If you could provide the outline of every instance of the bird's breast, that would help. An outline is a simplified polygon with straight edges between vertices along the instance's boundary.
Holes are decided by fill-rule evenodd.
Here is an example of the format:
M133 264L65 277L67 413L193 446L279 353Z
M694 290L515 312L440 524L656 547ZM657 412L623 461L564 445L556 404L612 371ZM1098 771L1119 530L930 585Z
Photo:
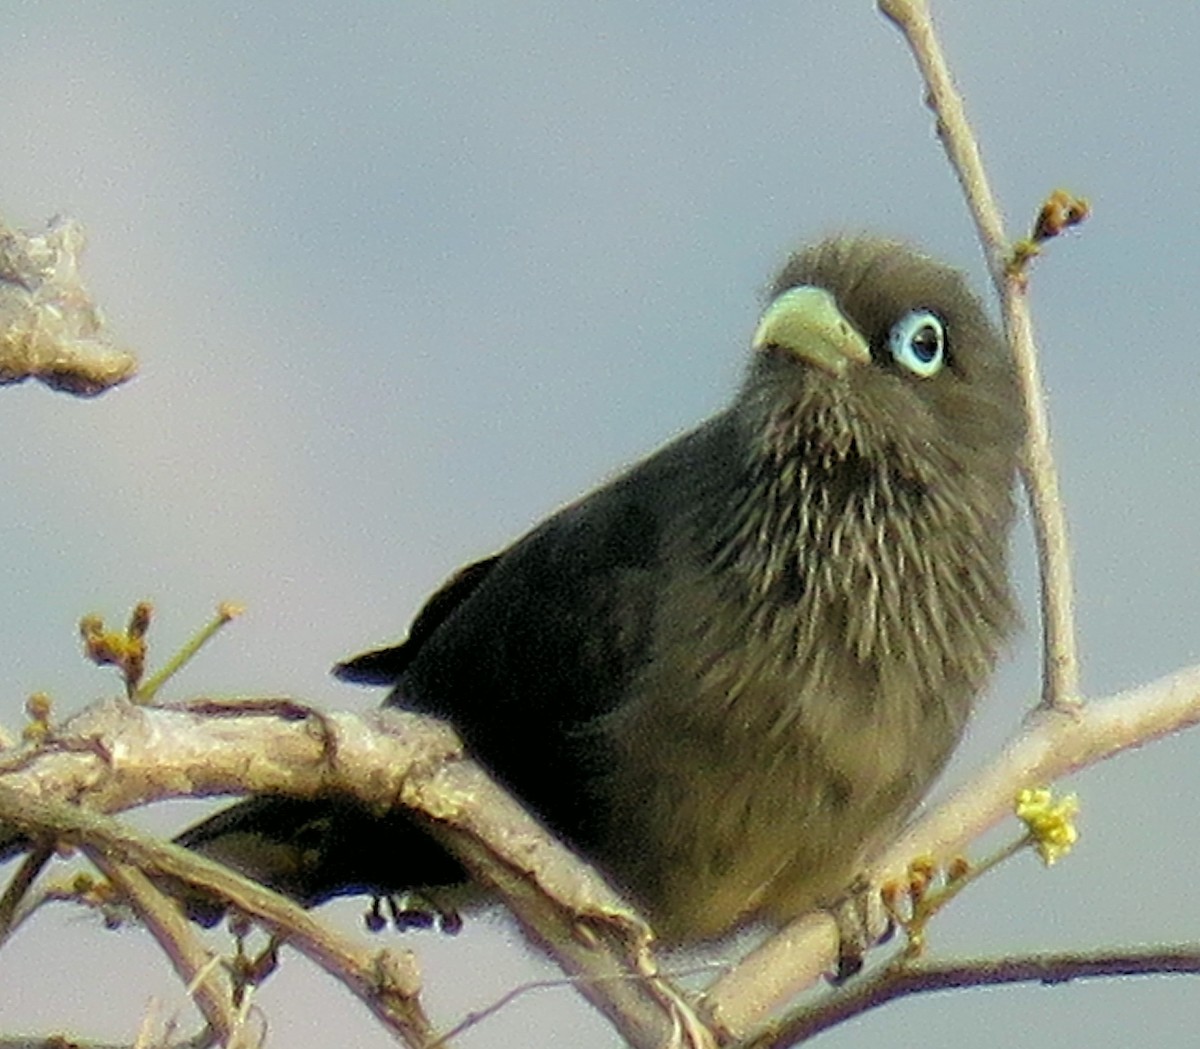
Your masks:
M878 494L841 499L836 515L829 495L736 521L729 545L690 558L685 551L659 597L653 653L610 727L619 757L612 811L628 847L621 861L663 930L689 938L716 932L756 911L787 917L842 888L865 849L897 826L917 803L955 746L1009 619L1002 550L987 549L973 527L947 528L943 513L885 512Z

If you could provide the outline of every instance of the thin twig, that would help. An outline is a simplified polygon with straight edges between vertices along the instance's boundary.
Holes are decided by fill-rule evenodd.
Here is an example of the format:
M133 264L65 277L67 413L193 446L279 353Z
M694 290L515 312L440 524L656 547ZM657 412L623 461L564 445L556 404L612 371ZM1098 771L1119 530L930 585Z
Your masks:
M234 999L232 981L211 952L204 947L178 905L152 884L142 871L126 863L112 858L97 848L85 845L83 850L100 871L119 888L168 957L179 976L190 989L197 1005L210 1027L218 1034L220 1043L228 1049L253 1046L254 1038L247 1039Z
M1026 282L1010 277L1006 282L1008 293L1002 296L1003 321L1016 357L1027 411L1027 427L1022 474L1030 504L1039 565L1040 604L1042 619L1043 669L1042 706L1070 713L1079 704L1079 661L1074 616L1073 570L1068 530L1052 448L1049 419L1027 301Z
M222 866L177 845L157 841L106 816L91 813L75 804L20 795L6 784L0 783L0 809L24 831L47 829L56 836L88 847L93 858L102 857L198 887L202 892L225 899L234 898L261 923L350 989L388 1028L414 1046L426 1046L432 1038L432 1028L419 1003L419 978L415 963L407 952L365 949L317 921L301 907Z
M899 28L911 49L927 89L927 102L937 118L937 132L964 194L982 244L993 284L999 297L1005 330L1016 362L1026 406L1027 428L1023 475L1032 510L1040 573L1043 634L1043 671L1042 706L1069 711L1079 702L1079 669L1073 607L1074 595L1068 534L1051 447L1046 399L1041 381L1027 298L1027 273L1013 264L1013 250L983 165L978 146L937 37L926 0L879 0L879 11Z
M1137 975L1200 974L1200 947L1191 944L1147 950L1126 950L1085 953L1048 953L1008 959L988 959L912 965L881 969L815 1007L810 1007L779 1019L737 1045L737 1049L772 1049L796 1044L838 1024L903 997L940 991L1034 982L1057 984L1082 979Z
M53 848L45 845L36 845L24 859L0 899L0 947L4 943L15 929L17 924L16 918L19 907L39 873L54 854Z
M535 992L546 990L571 989L579 992L582 978L560 978L525 982L500 996L489 1004L467 1014L440 1036L430 1049L441 1049L444 1044L503 1011L519 999ZM675 981L685 977L710 974L715 970L728 967L723 963L713 962L706 964L673 969L663 974ZM626 981L643 978L637 975L627 974L609 978Z
M192 659L207 642L223 627L242 612L241 607L226 601L218 607L217 614L193 637L158 671L136 689L131 697L135 703L146 704L152 703L160 688Z

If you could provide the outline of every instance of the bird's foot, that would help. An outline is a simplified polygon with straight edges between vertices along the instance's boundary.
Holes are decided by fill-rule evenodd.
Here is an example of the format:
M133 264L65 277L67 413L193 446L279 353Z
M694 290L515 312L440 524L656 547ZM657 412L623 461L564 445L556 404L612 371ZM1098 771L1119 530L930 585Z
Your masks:
M838 928L839 941L837 966L829 978L831 983L839 985L861 972L867 950L889 940L895 933L896 923L885 902L878 886L872 884L863 876L851 883L844 895L828 908Z
M368 910L363 920L370 931L377 932L389 924L398 931L434 928L447 935L457 934L462 929L462 917L456 910L441 905L428 895L420 892L410 891L399 894L375 895Z

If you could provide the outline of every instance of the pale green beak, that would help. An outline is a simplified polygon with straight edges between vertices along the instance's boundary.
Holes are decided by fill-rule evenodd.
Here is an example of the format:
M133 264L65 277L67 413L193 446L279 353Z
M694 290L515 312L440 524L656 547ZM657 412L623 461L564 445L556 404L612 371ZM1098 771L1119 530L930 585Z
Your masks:
M812 286L798 286L783 292L765 309L753 337L752 346L755 351L771 347L778 347L836 377L842 376L851 365L870 363L870 352L867 343L841 312L833 296L824 289Z

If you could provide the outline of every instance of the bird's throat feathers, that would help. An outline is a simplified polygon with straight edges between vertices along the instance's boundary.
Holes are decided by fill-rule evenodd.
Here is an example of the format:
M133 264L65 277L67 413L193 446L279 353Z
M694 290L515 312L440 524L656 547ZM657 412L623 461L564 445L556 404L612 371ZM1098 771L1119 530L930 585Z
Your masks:
M740 417L746 454L738 488L725 499L710 565L744 603L757 631L779 634L782 643L799 655L828 644L832 625L851 657L865 666L885 663L910 669L931 688L965 670L969 678L984 677L1014 619L1006 578L1007 530L1012 511L1010 486L975 475L933 441L905 439L857 410L851 397L825 396L792 402L786 410L759 410ZM952 667L935 654L949 651L962 666Z

